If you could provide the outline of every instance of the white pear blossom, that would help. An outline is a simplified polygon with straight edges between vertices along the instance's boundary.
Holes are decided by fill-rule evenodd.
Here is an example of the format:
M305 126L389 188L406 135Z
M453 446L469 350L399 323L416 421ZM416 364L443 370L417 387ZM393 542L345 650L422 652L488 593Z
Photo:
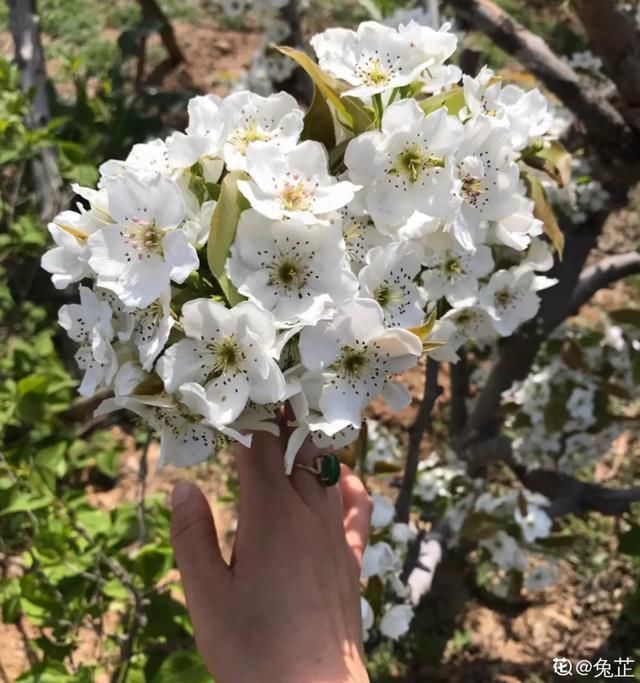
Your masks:
M404 35L400 35L398 31L374 22L362 22L356 31L339 28L330 28L312 38L311 44L316 53L321 69L330 75L346 82L351 86L344 94L359 97L369 96L411 84L435 59L424 50L411 44L413 28Z
M355 200L348 206L341 208L331 222L340 225L345 245L346 252L352 268L355 272L365 264L368 253L375 247L383 247L390 243L391 239L379 231L371 218L363 207L356 205L357 194Z
M368 641L370 630L372 629L374 622L374 612L369 602L364 597L360 597L361 616L363 635L363 642Z
M540 300L535 291L550 286L555 281L535 275L531 270L517 268L509 270L500 270L495 272L480 293L478 300L480 306L484 308L490 317L497 332L502 336L510 336L521 323L533 317L539 308Z
M434 360L454 362L458 360L457 350L466 342L470 340L481 343L494 339L496 335L491 319L485 311L477 306L470 306L451 309L437 321L430 340L444 342L444 346L433 349L430 353Z
M283 92L263 97L244 90L230 95L222 101L222 115L225 121L223 156L228 169L233 170L247 170L246 156L248 148L256 141L270 142L278 146L282 151L287 151L295 147L303 127L303 113L292 96Z
M482 220L501 220L513 214L520 207L520 198L517 192L519 184L519 170L514 158L507 131L504 127L495 124L492 118L483 116L465 125L465 137L457 153L457 168L456 193L460 200L460 205L456 209L459 213L454 220L452 230L463 246L474 248L477 227Z
M517 210L502 219L492 222L490 226L491 236L494 240L518 251L524 251L531 242L531 238L540 236L543 232L543 223L533 215L533 201L518 195L517 200L519 206Z
M422 24L412 19L406 25L400 24L398 28L398 34L400 38L408 42L413 51L421 56L417 59L425 65L425 70L429 73L436 67L440 66L455 52L457 45L457 36L450 31L451 25L447 23L443 24L438 31L427 25Z
M90 258L88 263L97 275L97 285L111 290L128 306L144 308L149 305L167 289L171 280L181 284L199 265L198 256L186 233L178 227L185 216L185 204L178 186L169 178L157 175L143 180L134 174L127 172L123 176L113 178L107 182L110 212L116 222L92 234L89 239Z
M392 527L391 536L393 541L397 544L403 546L414 540L417 534L416 530L410 524L404 523L395 523Z
M338 181L328 173L328 159L324 146L314 141L305 141L286 152L272 142L256 142L247 149L247 170L252 179L238 181L238 188L256 210L271 219L294 218L308 224L327 222L325 215L348 204L359 188L348 181Z
M384 247L376 247L370 250L366 258L367 264L359 271L360 295L364 298L371 298L378 302L384 312L386 325L390 327L411 327L420 325L424 319L424 306L426 302L423 294L416 283L416 279L421 269L421 256L418 244L407 241L392 243Z
M56 289L64 289L69 285L91 275L92 271L88 262L89 258L88 237L101 228L101 223L95 219L91 211L80 210L80 211L65 210L56 216L48 225L48 229L57 246L53 247L43 254L41 261L41 267L52 275L52 281Z
M259 403L279 402L285 396L285 380L274 359L276 340L275 326L272 316L249 302L244 302L231 309L208 299L194 299L183 305L181 321L186 337L169 348L159 360L156 368L168 392L173 393L180 388L183 402L197 410L214 426L229 425L238 418L249 400Z
M378 494L372 494L373 509L371 519L371 524L374 529L387 527L392 522L395 515L395 509L392 501L386 496Z
M523 571L526 567L526 562L524 554L517 541L503 530L498 530L496 534L486 539L480 540L480 546L486 548L491 555L492 561L499 567L507 571L512 570Z
M394 572L401 568L400 559L392 547L384 541L380 541L366 546L362 561L361 578L368 578L372 576L380 576Z
M520 264L521 269L528 268L533 271L545 272L551 269L554 264L554 257L549 243L538 237L532 237L528 248Z
M398 640L407 633L414 615L414 611L411 605L405 604L399 604L388 607L384 613L380 623L380 631L382 635L393 640Z
M112 381L117 370L117 359L111 343L114 335L111 320L111 310L108 304L100 300L90 288L80 286L80 304L69 304L62 306L59 312L59 324L64 328L71 339L80 345L75 354L75 359L80 369L84 371L84 376L78 391L82 396L92 396L98 386L108 386Z
M524 582L525 589L530 592L538 592L543 590L559 580L560 575L559 566L555 563L540 564L536 566L526 574Z
M319 407L326 420L334 425L333 432L350 425L359 427L362 417L362 409L379 393L397 410L408 404L410 398L404 386L388 381L387 376L414 366L422 352L421 340L409 331L399 328L385 329L383 311L375 301L368 299L355 299L338 310L333 320L320 322L316 326L304 328L300 334L300 354L303 366L307 369L306 378L322 379L322 385L319 398Z
M201 247L205 245L208 239L210 233L212 216L217 204L216 200L208 200L194 207L190 206L190 200L194 197L189 193L184 193L185 200L187 200L186 215L181 227L190 243L197 247Z
M536 139L548 132L553 122L553 117L547 100L536 88L527 92L512 84L503 87L499 79L495 77L493 71L485 66L475 78L465 75L463 79L464 95L466 104L470 113L475 116L492 116L505 123L514 149L521 150L531 141Z
M478 245L474 252L466 249L448 233L438 233L424 237L426 251L423 261L426 269L422 276L422 284L429 300L434 301L443 297L453 306L470 306L476 302L479 289L479 279L489 274L494 265L491 250L485 245Z
M149 396L128 395L105 400L95 412L96 417L123 408L130 410L144 419L160 435L160 456L157 466L158 470L169 464L181 467L189 467L203 462L212 456L232 438L249 445L251 439L230 428L216 429L203 423L202 416L193 412L178 397L168 396Z
M189 122L185 133L176 132L167 139L167 146L170 163L177 168L189 168L199 161L202 165L206 180L213 183L217 182L223 169L222 153L223 149L225 129L225 119L222 109L222 101L217 95L206 95L192 98L188 104L188 110Z
M126 328L118 334L121 341L130 341L138 351L139 359L143 369L147 371L151 370L154 362L166 345L171 330L175 321L172 316L170 306L171 300L170 293L167 289L160 297L144 308L136 309L125 309L123 313L127 317Z
M159 138L146 143L135 144L125 160L108 160L99 167L100 178L97 187L105 187L108 179L124 175L127 171L139 174L152 176L158 174L169 176L173 174L176 169L170 162L168 149L166 143Z
M345 154L345 163L352 181L364 186L366 208L375 221L391 225L399 225L407 221L415 211L432 216L446 216L452 209L453 176L451 168L446 163L446 157L454 151L462 135L462 125L442 108L426 116L415 100L409 99L394 103L386 109L382 118L381 131L367 132L351 140Z
M462 70L456 65L452 64L445 64L431 67L423 73L422 77L424 84L422 91L427 94L440 94L449 90L461 81L463 74Z
M330 310L353 296L357 288L357 281L348 267L340 231L336 225L307 225L297 220L273 221L252 210L247 210L241 215L231 253L226 265L229 277L241 294L272 313L278 325L284 327L300 324L311 324L326 316Z
M585 427L590 425L594 418L594 390L590 388L575 387L572 392L567 402L567 409L572 417L578 425Z
M523 514L519 506L516 506L514 513L514 519L520 527L525 540L532 544L537 538L545 538L549 536L552 524L552 521L548 514L540 507L530 502L526 502L526 514Z

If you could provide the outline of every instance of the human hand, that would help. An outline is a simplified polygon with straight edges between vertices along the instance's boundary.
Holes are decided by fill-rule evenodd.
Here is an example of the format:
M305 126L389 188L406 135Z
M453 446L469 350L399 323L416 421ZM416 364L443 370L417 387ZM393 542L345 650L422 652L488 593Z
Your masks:
M210 508L202 492L192 484L180 481L172 491L171 539L181 574L198 650L217 683L361 683L368 680L363 654L359 584L360 565L369 534L372 503L361 481L343 464L339 485L325 489L311 473L296 467L289 478L283 470L283 445L278 437L258 432L250 449L237 445L236 456L240 489L239 522L230 566L222 558ZM296 462L310 464L318 451L312 444L304 444Z

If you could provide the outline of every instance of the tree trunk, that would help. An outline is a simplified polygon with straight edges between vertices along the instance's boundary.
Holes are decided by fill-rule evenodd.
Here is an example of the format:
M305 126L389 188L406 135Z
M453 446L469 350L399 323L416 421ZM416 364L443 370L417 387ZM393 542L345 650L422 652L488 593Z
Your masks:
M15 60L21 72L21 86L24 92L34 92L33 98L27 123L30 128L36 128L47 124L51 117L47 86L46 64L39 32L38 19L35 0L9 0L10 29L13 37L15 49ZM59 171L54 149L43 149L38 157L33 160L31 165L34 185L39 212L45 221L51 218L60 210L62 181Z

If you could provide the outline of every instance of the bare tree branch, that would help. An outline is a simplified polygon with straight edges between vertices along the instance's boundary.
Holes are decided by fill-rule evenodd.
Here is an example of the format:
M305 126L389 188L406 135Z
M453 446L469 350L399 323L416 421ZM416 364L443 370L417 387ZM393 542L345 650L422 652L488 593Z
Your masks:
M606 515L616 516L628 512L632 503L640 500L640 485L624 489L614 489L593 483L580 481L568 475L551 470L539 469L526 471L522 466L515 466L514 471L528 490L543 494L551 500L551 505L548 511L551 516L559 516L573 513L578 514L584 512L594 511Z
M514 460L511 440L503 434L493 439L469 444L463 454L470 464L469 475L474 476L480 466L484 467L493 462L503 462L509 467L528 490L542 494L551 500L551 504L548 511L551 516L560 516L572 513L578 514L592 511L607 515L619 515L628 512L632 503L640 500L640 486L621 489L614 489L597 484L578 480L569 475L552 470L540 468L529 470Z
M174 66L186 61L184 55L177 42L172 24L156 0L138 0L142 10L144 17L157 22L159 27L158 31L160 35L162 42L169 56L170 63Z
M595 264L584 269L572 296L571 309L574 314L584 304L599 290L608 286L613 283L630 275L640 273L640 251L632 252L605 257Z
M611 0L573 0L573 5L587 33L591 45L604 61L608 75L615 83L626 106L621 108L626 119L634 128L640 129L640 32L627 16L617 8L616 3Z
M450 407L451 412L450 417L449 431L451 436L455 436L464 430L468 416L466 403L469 391L469 375L466 350L463 345L457 351L459 358L458 363L449 363L450 383L451 396Z
M596 91L586 86L572 68L551 50L542 38L529 31L491 0L450 0L450 4L479 30L487 35L501 48L518 59L522 64L539 78L584 124L594 140L606 146L605 151L621 155L628 154L638 155L634 150L622 148L631 143L633 136L622 115Z
M420 448L424 434L431 430L431 416L436 401L443 389L438 385L438 377L439 363L431 358L427 357L425 373L425 385L423 397L415 420L409 430L409 446L402 483L396 503L396 521L406 523L409 519L414 487L420 455Z
M149 431L141 453L138 475L138 500L137 507L138 535L140 543L145 545L147 538L147 532L145 516L146 514L146 486L148 471L148 452L152 441L153 435L152 431Z

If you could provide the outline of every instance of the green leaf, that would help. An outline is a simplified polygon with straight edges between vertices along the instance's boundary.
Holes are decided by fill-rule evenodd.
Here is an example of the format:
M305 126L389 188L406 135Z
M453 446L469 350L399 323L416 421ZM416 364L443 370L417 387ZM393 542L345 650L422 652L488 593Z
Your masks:
M276 49L289 57L307 73L322 96L336 111L338 121L347 128L357 134L370 129L373 123L373 118L361 101L355 97L341 96L341 86L337 81L329 76L305 53L285 45L279 45Z
M304 117L304 125L301 137L302 140L314 140L323 144L327 150L332 150L336 145L333 115L327 102L316 87L314 90L313 100Z
M351 124L349 127L354 134L358 135L373 128L373 117L370 110L365 107L359 99L351 96L342 96L342 100L351 118Z
M10 624L17 623L21 616L20 595L13 595L3 600L2 605L2 619L5 624Z
M19 398L31 393L46 395L49 382L51 381L51 377L43 374L32 374L20 380L17 385Z
M10 504L6 507L0 510L0 516L6 515L11 513L33 511L49 506L54 500L53 496L49 494L40 495L31 493L17 491L12 496Z
M455 116L462 108L465 104L464 91L462 87L455 87L450 90L442 94L432 96L420 101L419 104L425 114L429 114L443 107L447 109L448 113Z
M539 180L526 172L522 174L528 191L528 195L534 202L534 216L544 223L544 231L551 241L561 260L563 255L565 239L564 235L558 224L553 210L548 201L543 187Z
M437 312L435 307L425 321L421 325L414 327L409 328L409 331L419 337L421 341L425 342L433 330L435 323L437 319Z
M276 46L277 50L294 60L310 77L327 102L330 102L336 110L340 118L349 128L353 128L354 124L353 114L342 99L339 93L337 82L322 71L317 63L314 62L306 53L287 46Z
M141 577L145 585L152 586L162 579L173 566L173 554L168 547L157 545L147 545L141 549L133 559L133 566L135 574Z
M617 309L608 313L609 317L616 323L627 324L640 328L640 310L636 309Z
M95 456L96 467L103 473L109 477L116 478L119 471L120 452L115 449L104 449L98 451Z
M537 146L523 150L522 160L528 165L544 172L557 183L561 187L565 187L570 183L572 172L571 161L572 157L568 150L558 140L554 140L541 146Z
M76 511L76 516L77 520L92 537L96 538L101 535L108 535L112 530L111 514L107 511L87 508Z
M113 578L102 584L102 592L108 597L112 599L124 602L130 597L130 593L126 586L117 578Z
M222 182L220 195L211 219L211 225L207 248L207 259L211 272L216 278L229 302L232 306L242 301L242 297L224 273L224 269L230 248L234 240L240 214L249 207L249 203L240 192L237 186L238 180L246 179L247 175L241 171L233 171L226 176Z
M175 683L178 681L182 681L190 683L211 683L212 679L200 657L197 653L189 651L177 651L171 653L162 663L150 683Z
M16 679L16 683L73 683L78 679L68 673L61 662L49 661L47 662L39 662L28 671Z

